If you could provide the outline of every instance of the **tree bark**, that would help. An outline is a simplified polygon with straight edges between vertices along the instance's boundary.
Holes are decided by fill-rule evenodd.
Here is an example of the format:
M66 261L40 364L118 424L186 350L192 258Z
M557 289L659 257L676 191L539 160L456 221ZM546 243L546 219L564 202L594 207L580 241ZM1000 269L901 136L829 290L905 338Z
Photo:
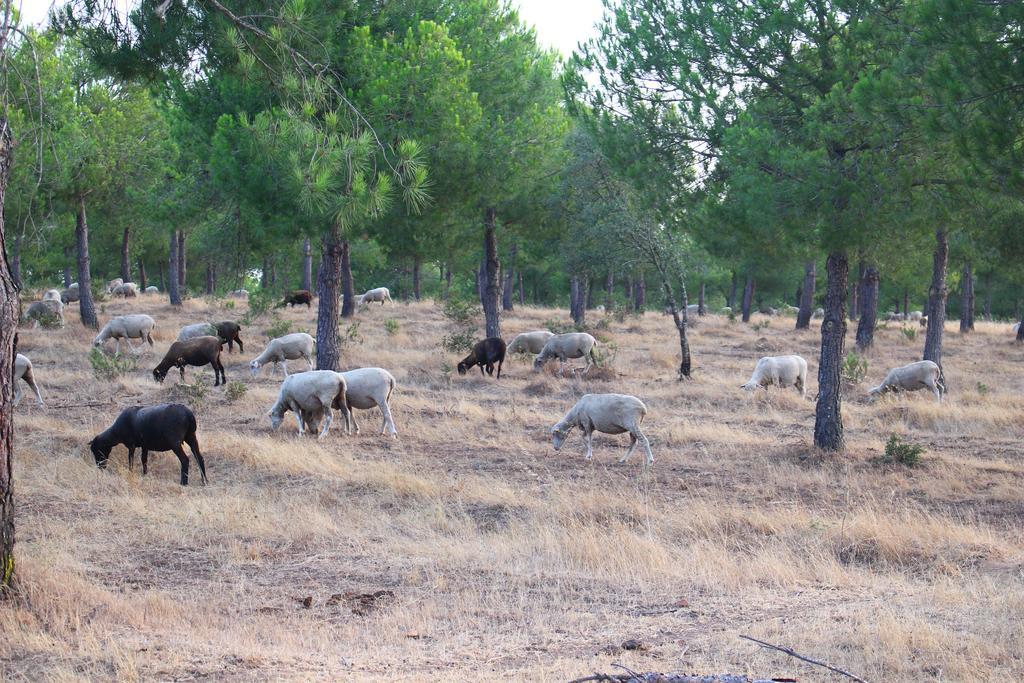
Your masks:
M524 275L522 269L518 269L518 293L519 303L521 306L525 306L525 286Z
M858 273L856 281L851 289L850 298L850 313L851 319L856 319L860 317L861 313L861 305L860 298L863 292L863 287L866 270L866 264L862 259L858 264ZM877 300L876 302L876 314L877 312Z
M167 291L167 288L165 282L164 270L162 261L158 261L159 286L162 291Z
M677 378L680 380L685 379L691 379L692 361L687 333L688 325L688 313L687 309L688 303L687 291L684 280L680 282L681 301L678 303L666 270L659 268L663 288L668 307L679 336L681 359Z
M746 323L750 321L755 288L755 281L752 276L747 275L743 292L742 305L742 321Z
M962 275L962 291L960 325L960 332L963 333L969 332L974 330L974 320L975 298L974 281L971 262L969 260L964 263Z
M21 243L21 235L16 233L14 241L14 246L12 254L11 267L11 277L16 287L20 290L22 286L20 261Z
M123 230L121 249L120 277L125 282L131 282L129 253L130 239L130 229L127 225Z
M940 228L936 233L936 245L933 257L933 274L929 292L927 315L928 319L923 359L935 362L940 367L940 377L944 377L942 370L942 346L947 296L946 281L946 274L948 259L948 240L946 231Z
M317 283L318 308L316 337L317 369L338 371L340 367L341 353L341 345L338 330L343 311L339 310L344 278L343 271L347 241L342 241L339 227L334 225L323 238L322 245L321 266L318 274ZM354 307L353 296L345 297L345 308Z
M633 290L634 288L632 276L626 275L624 279L624 290L626 302L626 309L629 310L633 305Z
M341 313L341 318L350 318L355 314L356 306L354 284L352 273L351 263L350 244L348 240L344 239L341 243L341 284L344 300ZM324 270L324 263L322 260L320 270Z
M484 233L485 273L483 306L485 318L486 337L500 337L499 284L498 279L500 264L497 254L496 231L496 209L487 207L484 218Z
M818 377L819 390L815 414L814 441L815 446L826 451L841 451L844 447L844 435L841 408L841 371L844 354L846 323L845 307L848 284L848 258L844 252L834 252L828 256L826 264L827 280L823 322L821 329L821 347Z
M645 310L646 286L645 275L640 272L634 283L634 311L642 314Z
M585 310L589 310L594 308L593 300L594 288L594 280L588 276L583 279L586 283L585 292L586 292L585 305Z
M903 319L907 321L909 314L909 292L906 287L903 294Z
M170 236L168 266L168 285L167 290L170 304L176 306L182 306L182 300L178 270L180 262L178 253L179 243L177 231L171 231ZM161 279L163 279L163 273L161 269Z
M513 301L513 297L515 281L515 271L517 256L517 245L514 241L510 248L510 260L505 273L502 300L502 308L505 312L514 310Z
M858 324L856 335L856 347L863 352L869 349L873 344L873 335L877 321L877 308L879 288L879 271L874 267L868 267L861 279L862 288L861 293L861 307L862 311Z
M212 262L207 264L206 275L206 295L213 295L215 291L216 277L216 270L215 266Z
M985 294L983 308L983 315L985 320L990 321L992 320L991 310L992 296L992 292L991 277L987 277L985 284Z
M698 298L698 316L705 316L707 313L705 302L706 296L706 284L703 280L700 284Z
M816 284L816 265L814 261L808 261L805 265L805 274L801 289L801 295L795 329L809 329L813 310L814 297Z
M574 323L578 327L583 327L585 320L585 311L584 296L582 292L583 286L578 275L574 275L570 281L570 313Z
M606 274L605 287L605 312L611 312L614 305L614 272L610 267Z
M313 262L311 241L307 236L303 242L302 282L301 283L301 289L308 291L312 291L313 284L312 273Z
M414 300L419 301L421 300L421 271L422 265L420 256L416 255L413 257L412 276L412 287Z
M13 155L12 135L6 119L0 118L0 595L6 593L14 578L15 563L14 552L15 535L13 485L13 447L14 437L13 420L14 362L17 351L17 322L20 317L18 289L11 275L6 258L5 225L3 214L4 201Z
M186 237L184 231L178 231L178 281L179 285L183 290L186 286L187 263L186 254Z
M728 297L727 302L728 307L734 311L736 306L736 300L738 281L736 271L731 271L731 286Z
M1018 325L1018 330L1015 339L1016 343L1024 343L1024 319L1023 317ZM929 324L930 326L930 319Z
M144 261L140 257L137 262L137 266L139 274L139 289L144 292L148 284Z
M88 229L84 196L78 198L76 221L76 233L77 259L79 291L79 305L81 321L84 326L95 329L99 327L91 290L90 260L88 240Z

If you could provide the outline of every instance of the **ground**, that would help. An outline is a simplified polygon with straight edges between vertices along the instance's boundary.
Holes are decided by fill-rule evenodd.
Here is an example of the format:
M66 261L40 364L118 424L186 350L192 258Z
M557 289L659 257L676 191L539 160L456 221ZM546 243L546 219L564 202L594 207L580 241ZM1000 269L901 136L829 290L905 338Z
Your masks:
M616 321L589 314L612 365L581 381L533 372L529 358L506 363L501 381L453 372L460 355L444 352L439 341L451 327L433 302L376 307L359 314L358 339L344 345L344 367L381 366L395 374L399 387L392 404L400 438L379 437L379 412L360 411L361 435L345 438L337 420L326 440L298 439L293 418L272 434L266 416L281 383L269 367L253 380L246 365L266 344L269 315L243 327L246 354L223 355L231 387L214 389L212 371L187 370L187 381L206 388L178 389L175 371L159 386L149 374L183 324L243 317L246 304L194 299L178 310L156 296L101 305L101 320L133 310L157 319L156 347L139 353L137 369L116 380L96 380L87 357L92 336L71 313L65 330L22 330L19 349L32 359L48 408L37 408L29 394L16 410L17 598L0 606L0 680L142 679L181 680L565 680L622 665L639 671L727 672L826 680L826 672L737 638L745 633L823 659L871 680L1020 680L1024 674L1024 491L1024 404L1019 379L1024 353L1005 323L982 323L966 337L947 325L944 356L949 394L939 406L927 391L868 403L865 390L893 366L919 359L924 335L892 323L879 329L866 380L845 391L846 454L822 455L811 447L819 333L794 331L792 318L757 319L755 327L712 315L692 329L693 380L676 381L678 343L670 319L656 312ZM189 400L195 408L210 484L178 485L178 460L170 453L152 455L148 476L128 470L124 448L115 448L107 471L98 471L86 443L128 405ZM619 465L628 437L596 436L594 461L586 462L578 433L556 455L548 430L585 391L633 393L648 405L647 430L657 462L646 470L639 451ZM795 390L741 391L758 357L799 352L811 364L806 401ZM568 318L565 310L518 308L501 322L505 337ZM893 432L927 448L920 467L881 463L885 442ZM316 309L281 312L293 330L313 330ZM621 650L630 638L642 648Z

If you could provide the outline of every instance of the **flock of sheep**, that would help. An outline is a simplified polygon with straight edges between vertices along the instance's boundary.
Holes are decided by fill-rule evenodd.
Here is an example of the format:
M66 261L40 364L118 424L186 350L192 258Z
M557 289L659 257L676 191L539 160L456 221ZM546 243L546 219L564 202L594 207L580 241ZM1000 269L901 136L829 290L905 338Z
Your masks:
M248 365L254 379L268 363L285 374L277 400L267 413L272 430L277 430L290 410L295 416L300 437L310 430L325 438L337 409L345 420L345 434L360 433L353 409L380 409L383 419L380 434L398 435L389 405L397 382L384 368L370 367L341 372L312 369L316 341L307 333L291 333L272 340ZM98 467L104 468L114 445L123 444L127 449L130 470L138 447L145 475L150 451L174 451L181 463L181 485L188 482L189 460L182 447L188 444L206 482L205 464L196 439L196 418L190 409L177 403L124 409L112 425L89 443ZM586 459L592 459L592 433L630 434L630 446L619 462L625 462L639 443L644 448L648 465L654 461L649 441L640 429L648 409L638 397L621 394L585 394L551 430L553 446L558 452L573 428L580 428L586 445ZM562 376L568 360L583 358L587 365L571 370L585 374L596 364L594 336L580 332L561 334L542 330L520 333L507 344L497 336L479 341L457 367L460 376L475 366L498 379L507 353L535 354L534 369L541 369L547 362L558 358ZM152 373L156 382L163 382L172 367L178 368L183 382L186 366L213 366L216 386L228 383L220 357L225 343L230 354L235 343L244 354L240 325L232 320L218 323L202 322L184 326ZM806 398L807 361L798 355L759 358L751 378L740 387L750 392L762 386L794 387ZM945 389L939 367L933 361L920 361L890 370L880 385L868 389L872 398L889 391L931 390L939 402ZM132 338L153 346L154 318L141 313L112 317L92 341L96 348L113 338L117 354L122 338L130 350ZM29 358L19 353L15 361L15 406L22 400L19 378L33 390L40 406L44 405ZM67 294L78 300L77 289L49 290L29 310L39 305L63 319L63 304ZM387 288L374 288L358 298L359 305L392 300ZM115 280L108 284L109 293L127 297L137 296L136 285ZM312 305L310 292L302 290L288 294L280 305ZM288 374L287 360L305 360L309 370ZM233 295L249 295L243 289Z

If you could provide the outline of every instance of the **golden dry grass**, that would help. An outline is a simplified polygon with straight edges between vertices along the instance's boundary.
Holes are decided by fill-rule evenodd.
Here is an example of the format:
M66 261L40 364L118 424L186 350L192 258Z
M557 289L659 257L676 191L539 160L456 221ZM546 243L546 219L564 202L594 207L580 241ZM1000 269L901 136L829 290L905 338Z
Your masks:
M811 362L810 395L816 390L816 332L792 332L792 319L776 319L760 331L715 316L694 328L695 378L682 384L674 379L676 342L671 324L658 313L612 325L604 334L619 347L615 368L598 379L570 380L532 372L527 358L507 364L501 382L453 373L456 357L439 349L447 325L433 303L371 308L360 316L363 343L346 347L345 367L377 365L390 369L400 382L393 409L401 438L378 438L379 413L361 412L361 436L298 441L292 419L272 435L265 416L280 383L268 370L251 380L246 362L264 347L267 318L242 331L248 353L225 356L228 378L245 383L246 395L231 404L205 371L208 390L197 412L211 485L180 487L173 455L155 454L148 477L127 470L124 449L115 449L109 471L97 471L85 444L126 406L177 399L174 373L159 387L147 374L183 323L241 316L218 303L190 300L182 311L145 297L133 302L108 303L103 317L135 309L157 318L157 349L142 352L137 373L110 383L94 380L86 358L91 337L71 314L65 331L22 331L20 349L32 358L49 408L40 411L27 399L17 411L16 475L19 598L0 607L0 678L11 680L147 679L562 680L620 663L637 670L757 673L821 680L823 672L740 641L739 632L786 644L875 680L1012 680L1024 677L1024 531L1023 399L1016 381L1024 355L1004 325L982 323L972 336L947 333L945 362L950 394L940 407L925 393L867 403L863 391L889 367L917 359L921 340L909 343L894 326L879 331L867 382L851 390L845 405L848 453L824 457L810 447L814 401L778 389L748 397L740 389L758 357L772 351L801 353ZM556 456L547 440L549 427L586 391L634 393L649 405L646 429L658 460L652 469L616 462L626 438L598 437L593 463L584 462L578 435ZM893 431L928 447L924 466L910 470L875 461ZM504 318L508 337L565 312L527 308ZM392 591L395 598L362 615L336 594ZM314 310L283 312L295 329L313 329ZM622 652L619 643L640 639L647 649ZM385 333L386 318L400 321L396 336Z

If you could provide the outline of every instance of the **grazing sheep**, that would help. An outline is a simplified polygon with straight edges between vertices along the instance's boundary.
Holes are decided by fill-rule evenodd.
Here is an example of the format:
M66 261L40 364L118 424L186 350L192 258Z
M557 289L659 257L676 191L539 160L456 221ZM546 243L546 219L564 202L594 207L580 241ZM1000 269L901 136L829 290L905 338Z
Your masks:
M64 305L60 300L42 300L31 303L22 316L22 321L26 322L30 320L34 321L37 328L41 320L56 318L62 328L65 322L63 313Z
M45 406L38 387L34 379L33 370L33 366L29 358L21 354L17 354L15 359L13 380L14 384L14 407L20 404L23 394L17 379L22 379L32 389L36 396L39 406Z
M131 281L114 287L110 292L113 297L118 298L133 298L137 297L138 293L137 285Z
M732 307L726 306L724 306L719 310L719 314L724 315L728 315L732 313L733 311Z
M346 403L351 415L352 427L357 435L360 430L356 422L354 408L365 410L377 406L382 413L383 421L380 434L383 435L386 431L393 436L397 436L397 431L395 427L389 405L390 398L396 386L395 378L385 369L373 367L368 367L348 371L341 373L346 383Z
M551 429L553 445L556 451L560 450L566 438L574 427L578 427L582 430L586 448L586 460L592 459L592 433L596 431L609 434L629 433L631 438L630 446L618 462L625 462L634 450L638 442L645 448L647 456L646 461L649 466L654 460L649 441L639 428L648 411L644 403L634 396L619 394L587 394L582 396L572 409Z
M812 315L812 319L824 319L824 309L819 307L814 310Z
M112 447L122 443L128 450L128 466L132 470L135 448L141 448L141 459L144 475L148 473L148 456L150 451L173 451L181 464L180 482L183 486L188 484L189 459L185 453L182 444L188 445L200 468L202 483L206 485L207 479L204 460L200 452L196 436L197 422L193 412L182 404L160 404L148 407L130 407L121 412L112 425L93 439L89 445L99 469L105 469Z
M60 299L62 303L66 304L79 301L80 297L79 291L77 287L72 288L68 288L61 291L60 295Z
M800 310L798 306L786 305L784 312L790 315L798 315Z
M302 358L308 362L310 372L313 368L312 358L315 341L308 333L293 333L271 340L262 353L250 362L250 369L253 377L257 377L261 367L273 361L275 368L283 367L285 377L288 377L286 360Z
M311 308L312 294L307 290L296 290L286 295L283 301L278 303L275 307L278 308L288 306L295 306L305 304L307 308Z
M101 346L107 339L114 338L116 343L115 353L119 353L120 340L124 338L128 347L132 348L129 339L138 338L143 341L148 341L150 346L155 345L151 334L155 326L155 322L152 317L144 314L134 314L114 317L107 323L93 341L94 346Z
M231 321L222 321L215 325L217 333L221 340L227 343L229 348L229 353L233 352L233 346L236 342L240 348L240 353L244 353L244 347L240 335L241 326L237 322Z
M937 401L941 402L941 397L945 390L940 369L937 364L929 360L922 360L899 367L890 370L880 385L869 389L868 394L873 399L880 395L889 391L915 391L925 388L932 390Z
M217 328L211 323L207 322L185 325L179 332L177 337L177 341L185 341L203 336L217 336Z
M764 307L759 310L760 313L767 316L774 316L778 315L778 310L772 307Z
M158 382L162 383L171 367L177 367L180 372L182 383L185 379L185 366L201 367L208 364L212 366L215 372L215 387L226 383L226 374L220 359L223 343L218 336L202 336L188 340L173 342L164 357L159 364L153 371L154 379Z
M341 410L347 426L351 420L346 393L347 385L343 374L327 370L311 370L286 377L281 386L278 399L268 413L272 430L277 431L286 413L290 410L295 413L300 436L305 434L307 424L318 424L321 417L326 417L326 422L317 439L322 439L326 435L333 420L332 408Z
M907 321L920 321L923 316L923 312L918 310L910 311L907 316Z
M357 301L358 305L369 305L370 303L379 302L383 306L385 301L392 302L392 301L388 287L380 287L369 290L361 295Z
M505 343L500 337L490 337L475 344L469 355L458 364L457 370L460 375L464 375L474 366L479 365L483 376L486 367L487 375L494 375L494 363L497 363L497 375L496 379L500 379L501 368L506 355L507 348Z
M239 290L234 290L229 293L229 297L235 298L248 299L249 295L248 291L244 289L237 289Z
M555 335L551 332L547 330L536 330L538 331L525 332L518 335L508 344L507 349L508 353L523 353L538 354L542 350L545 343Z
M919 323L920 327L927 327L928 321L928 316L924 315L920 318Z
M768 385L776 385L782 388L793 386L800 392L802 398L806 397L807 361L801 357L796 355L789 355L785 356L763 357L758 360L752 376L748 382L740 387L750 392L759 387L764 387L767 392Z
M56 289L49 289L44 292L41 301L61 301L61 292Z
M1012 325L1012 333L1017 334L1019 330L1021 323L1017 322Z
M564 374L566 359L585 358L586 365L582 372L587 373L592 365L597 364L593 351L597 343L594 337L586 333L568 333L554 336L546 342L541 351L534 360L534 370L540 370L546 362L551 359L558 358L560 362L560 374Z
M151 285L145 288L144 293L148 295L155 294L159 294L159 288L155 286Z
M122 278L116 278L107 282L106 289L107 293L112 293L115 288L125 283Z
M885 319L886 322L896 322L903 321L904 317L902 313L896 312L890 312L886 314Z

